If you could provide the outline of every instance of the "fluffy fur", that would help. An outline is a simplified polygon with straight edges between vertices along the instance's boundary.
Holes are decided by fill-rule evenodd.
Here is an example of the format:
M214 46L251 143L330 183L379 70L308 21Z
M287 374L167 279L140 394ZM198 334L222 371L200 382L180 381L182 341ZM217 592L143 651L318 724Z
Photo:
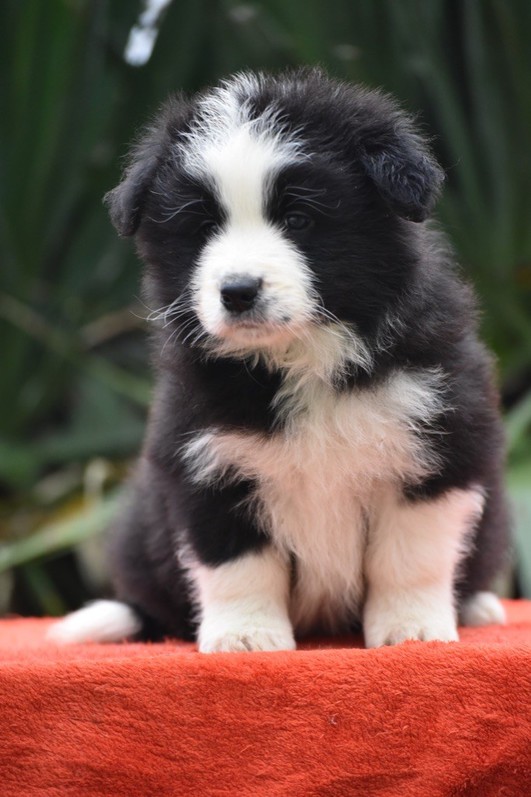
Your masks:
M381 93L335 82L317 70L278 76L240 75L190 100L180 96L171 100L133 151L122 182L106 199L120 235L133 235L146 266L145 287L155 324L157 385L144 448L130 486L130 498L113 536L111 553L117 598L126 606L113 616L113 639L121 617L124 637L135 632L132 611L146 637L196 634L201 651L289 649L296 634L347 629L362 622L367 646L389 645L407 639L457 640L457 609L470 624L504 621L500 603L487 589L507 554L508 530L501 478L503 443L490 357L477 339L474 296L458 275L445 241L427 220L444 179L423 138L391 99ZM105 640L108 609L97 605L67 619L55 636L77 640L76 623ZM99 611L102 633L86 617Z

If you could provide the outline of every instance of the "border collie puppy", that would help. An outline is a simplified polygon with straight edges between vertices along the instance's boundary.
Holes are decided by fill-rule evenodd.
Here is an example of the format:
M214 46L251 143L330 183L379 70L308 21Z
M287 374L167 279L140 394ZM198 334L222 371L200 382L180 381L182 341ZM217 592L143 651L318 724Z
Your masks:
M293 649L298 635L347 631L361 624L369 648L412 640L458 640L457 619L470 626L504 622L503 607L488 587L507 556L508 526L502 483L503 441L490 357L477 337L476 308L471 289L461 281L442 235L426 222L444 179L423 138L391 99L379 92L337 82L315 69L275 76L241 74L193 98L174 97L133 150L122 182L106 196L112 219L121 236L133 236L146 267L145 291L154 313L157 383L145 442L110 549L117 601L100 601L69 616L51 631L56 641L114 641L127 637L196 636L201 652Z

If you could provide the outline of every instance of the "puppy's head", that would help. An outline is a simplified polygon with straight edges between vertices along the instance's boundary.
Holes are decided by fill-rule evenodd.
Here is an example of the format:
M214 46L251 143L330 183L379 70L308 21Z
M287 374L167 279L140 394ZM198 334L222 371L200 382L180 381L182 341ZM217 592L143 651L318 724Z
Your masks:
M378 93L335 82L316 70L272 77L243 74L189 101L179 96L171 101L135 149L121 184L107 195L112 220L121 235L136 235L140 251L147 263L151 290L165 320L183 331L182 339L189 344L200 341L224 353L243 353L284 347L325 331L360 342L360 352L392 304L408 284L415 267L415 255L411 243L411 222L423 222L432 209L444 177L417 131L389 98Z

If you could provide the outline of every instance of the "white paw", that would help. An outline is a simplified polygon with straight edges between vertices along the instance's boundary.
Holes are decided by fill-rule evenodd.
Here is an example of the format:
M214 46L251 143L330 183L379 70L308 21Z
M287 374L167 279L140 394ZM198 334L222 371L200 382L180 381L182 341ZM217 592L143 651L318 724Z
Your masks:
M474 594L464 601L460 611L460 618L463 625L468 626L476 627L494 624L506 624L506 614L499 598L493 593L486 591L482 591Z
M437 610L420 603L413 603L397 600L393 606L385 605L378 605L378 601L369 601L366 607L364 615L364 633L366 647L370 648L398 644L407 640L434 641L450 642L459 640L455 616L452 607L444 606Z
M225 625L210 621L201 623L198 638L199 651L203 653L225 652L294 650L296 646L291 628L288 623L270 624L272 625L246 623Z

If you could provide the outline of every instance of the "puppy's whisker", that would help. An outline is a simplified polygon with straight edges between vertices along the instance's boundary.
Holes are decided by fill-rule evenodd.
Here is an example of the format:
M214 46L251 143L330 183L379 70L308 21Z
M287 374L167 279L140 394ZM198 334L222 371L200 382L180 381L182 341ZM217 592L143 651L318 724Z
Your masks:
M169 304L151 311L146 320L150 322L166 321L171 317L183 311L185 312L187 308L183 303L189 300L188 293L189 295L189 288L186 288L178 297Z
M180 318L186 317L190 312L190 307L185 307L178 310L176 310L171 313L165 315L165 323L163 324L163 328L166 328L170 323L174 322Z
M204 200L201 198L195 198L183 204L179 204L174 206L161 206L162 211L167 214L158 219L151 217L151 221L158 224L166 223L196 204L203 204ZM188 211L195 214L193 211Z
M343 322L334 314L322 305L319 305L316 309L317 315L321 316L325 318L335 324L347 335L352 339L356 338L355 337L354 332Z
M197 323L195 323L192 328L181 342L184 346L190 339L191 341L191 346L195 345L204 334L204 333ZM198 337L194 337L194 335L198 335Z
M193 334L197 323L195 319L189 319L191 320L181 327L177 327L169 336L164 343L161 351L161 355L163 354L167 346L174 340L179 340L180 336L187 331L190 326L193 326L189 334ZM186 335L185 339L180 342L183 344L183 346L189 336L190 335Z

